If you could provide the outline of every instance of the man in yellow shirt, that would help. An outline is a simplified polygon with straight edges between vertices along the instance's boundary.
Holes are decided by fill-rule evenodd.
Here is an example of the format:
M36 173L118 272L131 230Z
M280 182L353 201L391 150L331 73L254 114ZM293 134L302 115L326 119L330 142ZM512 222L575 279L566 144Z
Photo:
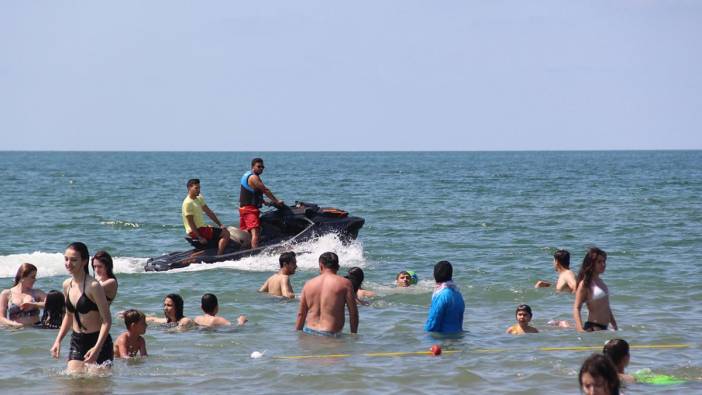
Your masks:
M206 204L204 198L200 193L200 179L190 179L187 184L188 194L184 200L182 206L182 214L183 224L188 235L194 239L198 240L201 245L206 246L215 240L218 240L218 255L222 255L230 239L230 235L227 229L219 220L216 215ZM207 214L210 219L220 227L218 229L205 224L203 213Z

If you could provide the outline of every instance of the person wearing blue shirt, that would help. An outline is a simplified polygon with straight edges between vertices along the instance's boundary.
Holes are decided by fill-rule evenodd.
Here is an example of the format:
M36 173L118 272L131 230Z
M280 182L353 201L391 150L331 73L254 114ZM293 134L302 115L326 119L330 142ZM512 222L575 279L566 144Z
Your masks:
M436 288L432 296L432 301L427 320L423 329L428 332L447 333L458 333L463 331L463 318L465 307L463 298L457 287L452 280L452 265L447 261L440 261L434 267L434 276L436 283Z

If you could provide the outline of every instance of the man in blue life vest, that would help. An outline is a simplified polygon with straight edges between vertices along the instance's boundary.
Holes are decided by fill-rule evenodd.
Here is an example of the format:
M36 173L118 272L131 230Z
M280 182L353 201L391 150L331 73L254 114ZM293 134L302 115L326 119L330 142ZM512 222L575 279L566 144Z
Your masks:
M263 204L270 205L279 206L283 205L283 201L277 199L261 180L260 175L263 171L265 166L261 158L254 158L251 163L251 170L246 172L242 177L240 183L240 197L239 201L240 205L239 211L240 217L240 229L251 233L251 248L257 248L260 235L260 209ZM264 201L263 197L264 193L271 201L271 203Z

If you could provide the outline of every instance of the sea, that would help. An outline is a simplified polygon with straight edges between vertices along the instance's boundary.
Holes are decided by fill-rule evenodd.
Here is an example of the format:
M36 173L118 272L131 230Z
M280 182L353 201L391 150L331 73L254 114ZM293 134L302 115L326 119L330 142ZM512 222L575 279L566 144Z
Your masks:
M219 297L221 315L232 320L244 313L250 322L241 328L177 331L151 324L145 336L149 357L115 362L110 372L94 376L69 376L64 372L70 339L64 339L60 359L52 359L49 352L57 330L0 328L0 387L3 393L84 394L296 393L361 394L495 393L500 394L578 394L578 372L583 360L613 338L624 338L632 347L628 373L644 370L686 380L676 385L631 384L625 393L702 394L702 352L699 345L702 316L702 151L561 151L551 152L0 152L0 177L3 193L0 253L0 289L11 288L18 265L26 261L38 266L37 289L58 290L66 276L62 253L73 240L85 242L92 253L103 248L113 255L120 292L111 307L113 339L125 330L117 312L132 308L161 317L164 295L177 292L185 299L185 316L199 316L202 293L214 293ZM239 179L257 155L265 159L264 183L289 205L299 200L342 209L366 219L357 240L346 246L333 234L294 246L300 268L291 281L298 295L307 280L318 274L318 256L327 250L339 254L342 274L355 265L366 272L363 287L378 294L360 309L359 334L349 335L348 320L342 338L321 338L294 331L299 299L286 301L256 292L259 287L278 267L277 255L268 253L231 262L201 264L166 272L144 272L147 258L187 249L180 211L188 178L199 178L207 203L227 225L238 225ZM573 297L550 288L534 289L536 280L556 281L551 259L557 248L571 251L571 268L577 273L586 250L594 245L608 252L605 280L619 331L582 333L549 325L552 320L572 320ZM436 337L422 331L433 291L433 265L442 259L452 262L455 281L465 300L464 334L456 337ZM515 322L515 306L529 303L538 334L511 336L504 331ZM420 281L406 290L394 287L395 275L402 270L415 270ZM434 343L443 347L440 357L427 353Z

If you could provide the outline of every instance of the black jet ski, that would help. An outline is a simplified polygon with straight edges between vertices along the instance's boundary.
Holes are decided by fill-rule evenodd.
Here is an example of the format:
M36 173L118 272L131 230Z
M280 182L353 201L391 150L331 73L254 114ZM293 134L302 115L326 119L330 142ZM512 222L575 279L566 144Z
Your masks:
M193 263L210 263L235 260L260 253L264 251L271 253L288 250L290 245L327 234L334 233L338 235L343 242L348 242L357 238L359 231L366 221L360 217L350 216L348 212L336 208L320 207L316 204L303 202L296 202L294 206L282 206L276 209L263 213L260 218L261 222L261 233L258 246L255 250L250 247L250 234L235 227L227 227L231 235L231 240L224 254L217 256L217 249L216 240L208 245L202 245L190 237L184 238L195 248L187 251L175 252L148 259L145 265L145 271L165 271L188 266Z

